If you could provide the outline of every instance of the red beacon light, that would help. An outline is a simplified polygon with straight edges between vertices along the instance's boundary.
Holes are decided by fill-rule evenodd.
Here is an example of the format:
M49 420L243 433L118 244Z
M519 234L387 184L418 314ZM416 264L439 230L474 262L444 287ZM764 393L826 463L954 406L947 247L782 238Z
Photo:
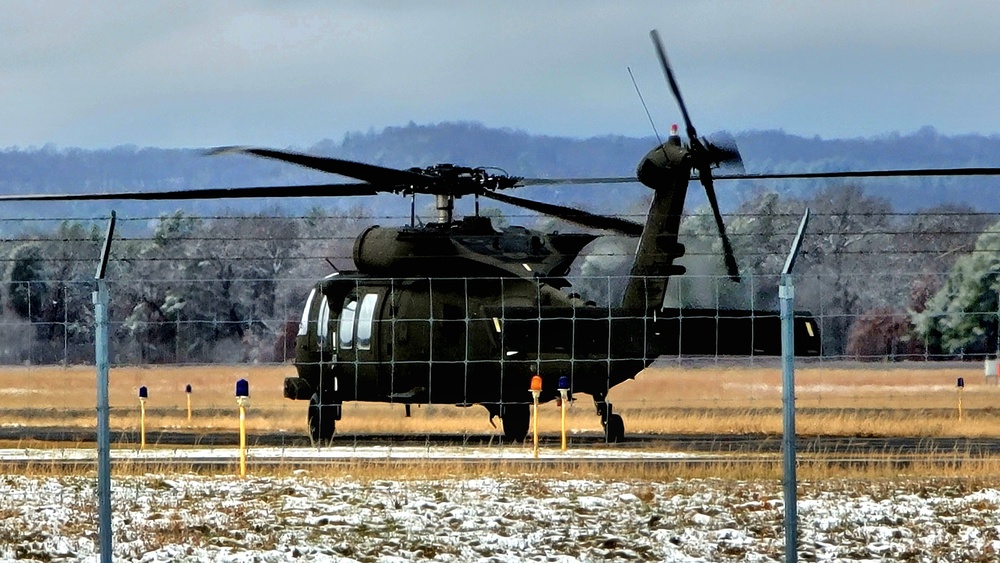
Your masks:
M675 137L679 135L678 130L678 125L676 124L672 124L670 130L670 136Z
M530 391L535 392L540 392L542 389L542 378L538 375L532 376L530 387Z
M533 414L532 418L533 438L533 457L537 459L539 450L538 421L538 409L539 399L543 385L542 379L540 375L534 375L531 380L530 386L530 390L533 400Z

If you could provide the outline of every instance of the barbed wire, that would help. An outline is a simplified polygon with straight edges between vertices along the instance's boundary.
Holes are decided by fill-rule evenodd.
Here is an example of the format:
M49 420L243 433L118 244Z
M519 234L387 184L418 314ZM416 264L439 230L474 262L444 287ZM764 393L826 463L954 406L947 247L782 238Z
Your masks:
M201 221L248 220L272 220L276 221L291 220L313 221L334 220L393 220L408 224L410 219L410 214L376 215L360 212L353 214L321 215L212 215L181 214L180 218ZM1000 212L955 210L957 211L946 211L915 210L917 211L851 211L811 212L812 218L835 217L839 218L844 216L872 218L893 217L1000 217ZM40 223L55 222L66 223L81 222L106 223L108 216L77 217L70 216L52 217L0 218L0 223ZM772 213L735 211L723 213L724 217L737 218L753 218L766 217L798 220L801 216L801 211L777 212ZM140 222L145 223L175 218L173 213L166 212L156 216L142 216L138 217L118 216L119 223ZM504 213L499 217L490 217L494 219L557 219L548 215L536 213ZM617 217L642 221L646 216L646 212L636 211L635 212L615 213ZM711 212L685 213L685 217L700 218L715 218ZM418 213L418 217L432 217L433 212Z
M261 276L247 277L238 271L231 277L215 277L209 274L199 277L144 277L140 279L109 277L108 283L187 284L268 283L280 284L286 282L315 284L323 274L292 274L277 276ZM812 279L819 280L846 279L858 284L859 280L916 279L924 277L948 277L952 273L947 271L898 271L875 273L869 271L855 272L819 272L807 270L795 276L799 280ZM727 273L687 273L670 277L675 283L692 282L716 282L720 288L724 285L747 288L759 287L761 279L771 282L780 278L780 272L741 272L744 280L738 284L731 281ZM625 282L636 277L623 273L619 275L571 273L561 277L573 284L599 282L603 285ZM461 281L479 278L433 276L387 277L371 275L353 281L359 284L430 279L436 281ZM6 281L7 285L55 284L62 285L93 284L92 272L87 271L88 276L82 279L44 278L26 280ZM521 279L512 277L502 278L497 276L497 280ZM149 261L170 261L169 257ZM1000 275L1000 269L986 273ZM539 278L539 282L545 283L545 278ZM240 258L243 261L259 261Z
M331 254L275 256L254 257L243 254L221 255L151 256L129 255L121 255L112 251L110 259L126 262L197 262L231 260L247 262L302 261L353 260L353 254ZM833 254L845 256L915 256L938 255L943 256L955 253L956 249L916 249L914 250L876 250L872 251L858 250L842 250L835 253L803 250L799 257L803 259L813 256L829 256ZM45 257L46 262L62 263L93 262L97 257ZM631 254L619 253L592 253L579 257L584 260L588 256L596 258L629 258ZM721 260L721 253L710 251L693 251L684 253L684 257L714 257ZM776 256L774 252L761 251L741 253L736 257L742 259ZM967 254L978 254L993 255L1000 254L1000 248L994 248L961 250ZM420 259L455 259L455 255L421 255ZM14 257L0 257L0 263L12 263L20 260ZM676 261L682 258L674 257ZM846 272L842 275L851 275Z
M115 240L125 242L203 242L222 241L226 242L243 241L275 241L279 242L300 241L355 241L359 235L306 235L284 236L256 235L239 233L238 239L233 236L189 235L144 236L116 235ZM930 237L953 236L977 236L988 233L1000 234L1000 231L982 230L880 230L833 230L811 229L807 232L810 237L833 235L856 236L909 236ZM9 244L33 242L100 243L97 239L88 237L28 236L20 237L0 237L0 244ZM759 237L794 237L796 230L769 232L743 232L727 230L727 235L732 239ZM677 236L682 239L691 238L718 238L718 232L692 232L682 231ZM635 240L639 238L613 234L605 236L618 236Z
M172 243L223 242L227 243L250 242L305 242L352 243L358 238L354 236L277 237L259 236L240 236L237 240L232 237L198 237L170 237L164 240L153 237L116 237L114 241L125 243L157 243L161 246ZM918 236L938 239L946 237L978 236L984 233L972 231L942 231L934 233L919 233L907 231L874 231L858 233L839 231L811 231L807 234L811 237L823 237L833 235L856 237L871 236L906 237ZM99 244L100 241L90 238L64 238L28 237L26 238L0 238L0 244L53 243L78 244ZM795 232L759 233L738 233L726 232L731 241L747 238L774 237L795 237ZM683 240L700 239L714 240L719 238L718 233L681 233L678 238ZM634 241L638 241L638 237L628 237Z

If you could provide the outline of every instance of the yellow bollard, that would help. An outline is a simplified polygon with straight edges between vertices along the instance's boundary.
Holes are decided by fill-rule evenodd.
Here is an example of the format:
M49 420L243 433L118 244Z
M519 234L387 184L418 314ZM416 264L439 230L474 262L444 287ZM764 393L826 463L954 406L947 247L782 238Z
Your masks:
M245 479L246 473L246 426L245 422L246 416L245 412L249 402L249 386L247 380L241 379L236 382L236 398L239 409L239 425L240 443L239 447L240 477Z
M538 428L538 406L540 393L542 389L542 378L538 375L532 376L530 391L533 397L533 457L538 458L539 447Z
M192 419L191 396L192 390L192 386L189 384L187 384L185 389L187 401L187 419L189 423Z
M146 443L146 433L145 429L146 425L146 421L145 404L148 397L148 389L144 386L139 387L140 415L140 450L144 450Z
M566 452L567 448L566 411L567 413L567 408L569 387L568 378L565 376L561 376L559 380L558 388L561 398L560 402L561 410L561 450Z
M958 419L960 422L963 420L962 397L963 392L964 388L964 378L958 378L957 383L958 405Z
M243 398L238 398L239 408L239 425L240 441L239 448L240 470L240 477L246 477L246 450L245 401Z

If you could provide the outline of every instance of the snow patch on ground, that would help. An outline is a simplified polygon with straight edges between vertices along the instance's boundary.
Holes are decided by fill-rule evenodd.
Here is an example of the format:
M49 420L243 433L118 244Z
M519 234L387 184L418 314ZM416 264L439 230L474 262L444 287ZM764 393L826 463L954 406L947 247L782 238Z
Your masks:
M282 478L179 475L150 475L113 480L114 560L155 563L165 561L260 561L399 562L416 560L506 562L523 561L780 561L783 555L781 483L699 480L613 482L573 478L563 480L529 477L363 481L351 478L315 477L301 470L295 476ZM864 560L963 561L993 559L1000 549L1000 491L953 482L920 480L897 483L842 481L802 484L799 501L800 559L825 561ZM0 474L0 560L21 559L75 561L94 560L97 549L96 482L92 476L44 477Z

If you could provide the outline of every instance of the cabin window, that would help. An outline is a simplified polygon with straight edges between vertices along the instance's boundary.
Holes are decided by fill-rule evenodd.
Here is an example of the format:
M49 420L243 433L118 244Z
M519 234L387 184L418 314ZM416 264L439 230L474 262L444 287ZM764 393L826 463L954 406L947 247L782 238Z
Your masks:
M316 289L314 288L310 293L306 301L299 324L298 336L304 336L308 334L308 329L309 317L313 300L316 294Z
M317 316L317 334L318 346L322 349L327 349L329 344L328 340L330 324L329 325L330 315L330 308L327 296L324 295L319 308Z
M378 294L366 294L362 300L358 315L357 346L359 350L367 350L371 348L371 342L375 309L378 297Z
M340 320L339 341L340 348L345 350L353 348L354 332L354 323L357 306L357 302L356 297L351 296L346 299L342 311Z

